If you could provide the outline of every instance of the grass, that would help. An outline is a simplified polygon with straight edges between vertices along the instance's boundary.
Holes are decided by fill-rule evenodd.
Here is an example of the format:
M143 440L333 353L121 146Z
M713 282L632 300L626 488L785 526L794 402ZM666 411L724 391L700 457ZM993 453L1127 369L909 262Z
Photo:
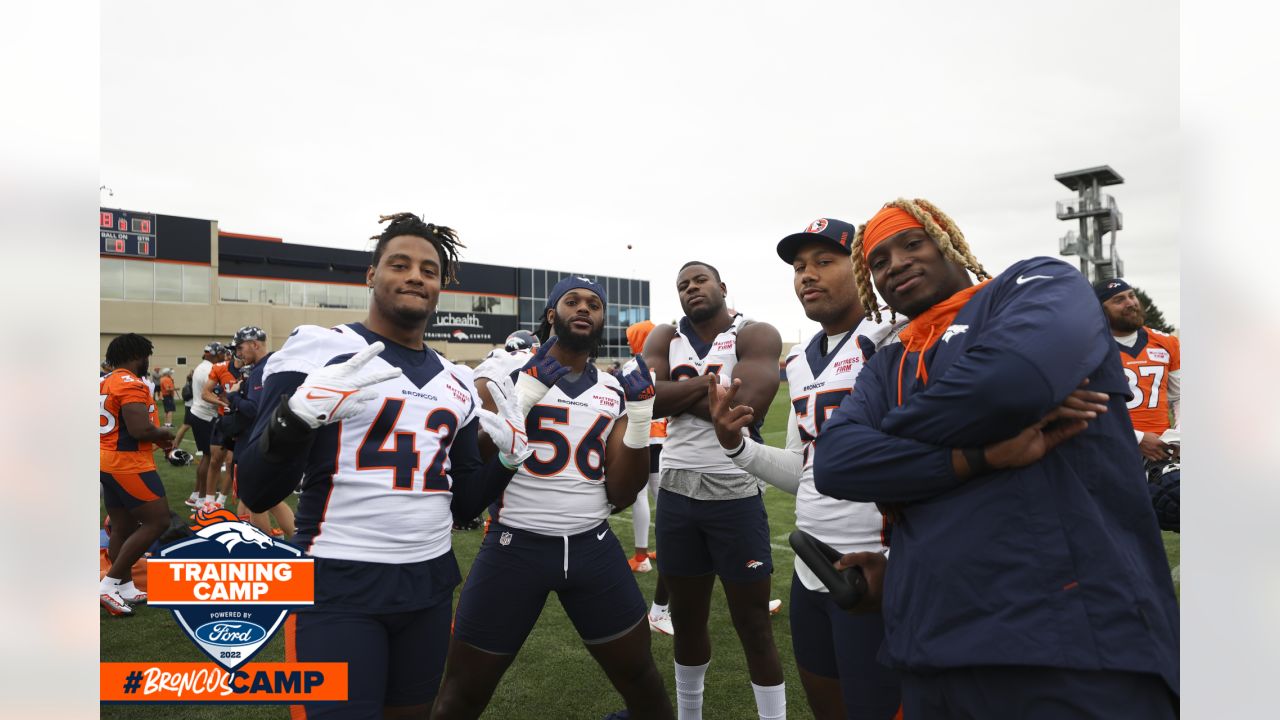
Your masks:
M581 644L557 600L549 598L541 618L495 694L484 718L599 718L621 707L621 701ZM142 607L135 617L121 621L101 612L101 659L105 661L204 661L208 660L179 629L168 610ZM722 592L713 595L711 633L714 657L707 675L704 714L710 720L755 717L755 708L742 651L729 620ZM790 717L801 718L809 715L793 659L786 603L792 571L792 554L786 549L786 536L795 525L794 497L770 488L765 497L775 551L774 596L784 599L783 611L773 620L774 638L783 661ZM161 718L280 720L288 718L287 706L221 705L103 705L100 717L106 719ZM188 511L183 502L193 486L194 467L176 468L162 463L158 470L166 486L170 506L185 517ZM788 398L785 383L772 403L762 434L767 443L780 447L785 441ZM672 638L655 633L652 640L653 654L670 696L674 697ZM475 557L481 538L480 531L454 533L454 549L464 573ZM625 547L630 550L632 539L631 510L626 510L609 521ZM283 660L283 635L278 633L254 660L266 662ZM1165 532L1164 543L1178 588L1179 534ZM652 600L657 573L635 575L646 600ZM194 453L194 443L188 438L182 445ZM181 407L175 417L175 426L181 422Z

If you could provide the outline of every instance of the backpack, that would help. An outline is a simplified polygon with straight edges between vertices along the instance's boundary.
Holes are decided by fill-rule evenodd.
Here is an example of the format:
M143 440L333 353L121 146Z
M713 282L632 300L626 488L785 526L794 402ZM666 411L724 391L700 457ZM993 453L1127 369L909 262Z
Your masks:
M181 389L181 397L185 404L193 401L193 389L192 384L189 380Z

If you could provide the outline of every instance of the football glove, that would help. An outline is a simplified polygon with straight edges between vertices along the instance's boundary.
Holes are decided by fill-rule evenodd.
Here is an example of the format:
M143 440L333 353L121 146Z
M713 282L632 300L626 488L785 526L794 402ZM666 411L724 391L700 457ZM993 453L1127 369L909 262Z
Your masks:
M557 338L553 336L545 343L539 349L521 369L517 375L515 389L520 417L524 417L533 406L537 404L557 381L570 372L570 368L559 363L555 358L548 355L548 351L556 344Z
M651 375L642 355L636 355L634 359L637 368L622 377L621 382L625 397L628 423L623 439L625 446L635 449L642 449L648 447L656 391Z
M497 401L498 413L493 412L481 407L477 411L482 428L499 450L499 459L507 469L515 470L533 453L529 446L524 421L524 415L520 413L518 399L513 395Z
M377 341L342 363L327 366L311 372L288 400L289 410L312 429L357 415L362 405L378 395L370 386L401 376L403 371L397 367L379 371L363 372L365 365L386 348L383 342Z

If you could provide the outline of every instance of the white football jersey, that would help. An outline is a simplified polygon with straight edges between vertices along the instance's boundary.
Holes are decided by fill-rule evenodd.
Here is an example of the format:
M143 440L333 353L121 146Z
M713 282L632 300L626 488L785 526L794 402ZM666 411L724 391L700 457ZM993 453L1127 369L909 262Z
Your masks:
M599 371L589 364L577 380L561 379L525 417L529 444L534 453L514 475L502 498L498 519L502 524L546 535L572 535L590 530L609 516L605 482L607 440L618 418L625 413L625 400L620 384L611 374Z
M902 322L895 325L865 319L851 332L847 334L823 357L820 346L826 334L820 331L809 343L793 347L786 359L786 371L793 416L797 425L799 440L803 443L804 462L796 497L796 527L842 552L877 551L885 545L884 519L874 503L851 502L823 495L816 490L813 477L813 442L820 433L824 423L852 390L857 376L871 354ZM815 590L826 590L798 556L794 565L798 576L806 587Z
M214 405L202 399L203 388L209 382L209 376L214 364L208 360L202 360L192 373L192 381L193 397L189 407L191 414L202 420L209 421L213 419L217 410Z
M734 318L732 325L704 346L686 317L680 320L670 344L668 356L670 381L682 381L704 374L718 374L721 386L732 383L732 371L737 361L737 333L749 320L739 313ZM747 474L726 457L716 437L712 423L685 412L669 418L667 426L667 436L661 456L661 469L681 469L732 475Z
M452 483L449 451L455 434L475 418L478 405L470 369L447 361L433 350L415 351L396 345L356 323L334 327L300 326L267 362L262 376L265 383L274 373L307 372L345 360L379 339L388 347L364 367L366 372L397 366L404 375L370 387L381 396L363 405L358 415L317 431L297 516L299 544L317 557L384 563L416 563L439 556L450 550Z
M474 379L484 378L490 382L489 391L495 402L499 402L506 397L510 396L514 388L514 383L511 379L512 373L524 366L535 353L531 350L508 351L502 348L498 348L490 353L488 357L474 369Z

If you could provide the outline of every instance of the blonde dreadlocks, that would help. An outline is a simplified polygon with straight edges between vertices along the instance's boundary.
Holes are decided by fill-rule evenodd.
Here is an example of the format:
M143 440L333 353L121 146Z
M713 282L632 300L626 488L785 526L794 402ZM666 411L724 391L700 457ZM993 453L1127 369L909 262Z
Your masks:
M962 232L951 218L930 202L921 198L910 200L900 198L884 205L884 208L897 208L907 213L924 227L926 232L934 241L945 258L964 267L980 280L992 277L974 256ZM873 317L878 323L882 320L874 290L870 271L863 248L867 223L858 226L851 248L851 258L858 295L867 317Z

